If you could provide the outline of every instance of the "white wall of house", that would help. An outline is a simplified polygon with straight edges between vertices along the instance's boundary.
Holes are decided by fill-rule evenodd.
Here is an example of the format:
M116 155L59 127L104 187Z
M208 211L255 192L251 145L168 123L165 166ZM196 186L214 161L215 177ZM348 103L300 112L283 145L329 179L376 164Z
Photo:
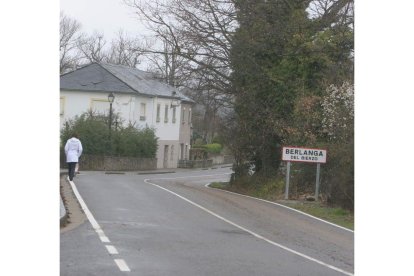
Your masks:
M180 137L180 129L181 105L177 106L175 112L175 121L173 120L174 112L171 106L171 99L155 97L147 97L124 93L114 93L115 99L112 107L113 112L119 115L123 120L125 124L131 123L142 128L146 126L155 128L155 133L158 138L157 165L158 168L176 168L180 154L180 147L179 143ZM109 110L108 93L104 92L76 91L70 91L60 90L61 108L60 123L62 128L65 121L83 113L91 109L101 113L109 114ZM159 115L156 110L159 104ZM168 158L164 157L164 153L168 154Z

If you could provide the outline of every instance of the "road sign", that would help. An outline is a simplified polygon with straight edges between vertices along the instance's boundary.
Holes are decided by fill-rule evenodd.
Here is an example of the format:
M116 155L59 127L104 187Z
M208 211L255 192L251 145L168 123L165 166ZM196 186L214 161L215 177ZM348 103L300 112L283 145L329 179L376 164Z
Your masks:
M286 185L285 188L285 199L289 199L289 189L290 167L290 162L304 162L317 163L316 182L315 196L315 200L318 200L319 195L320 163L326 163L327 151L323 149L304 148L294 147L283 147L282 158L283 161L287 161Z
M323 149L304 148L294 147L283 147L282 160L284 161L301 162L322 163L326 163L327 153L327 151Z

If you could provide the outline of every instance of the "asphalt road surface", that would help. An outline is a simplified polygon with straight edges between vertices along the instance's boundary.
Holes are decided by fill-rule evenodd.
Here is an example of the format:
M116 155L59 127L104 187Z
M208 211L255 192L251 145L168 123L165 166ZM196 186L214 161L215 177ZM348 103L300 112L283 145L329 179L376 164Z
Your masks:
M84 172L74 179L75 188L81 197L80 201L88 217L87 221L74 229L61 233L61 276L81 276L152 275L156 276L167 275L193 276L198 275L267 275L294 276L353 275L354 267L354 232L316 219L279 205L219 190L206 187L207 183L218 181L228 181L231 170L224 168L214 170L184 171L168 174L139 175L135 173L115 174L106 174L102 172Z

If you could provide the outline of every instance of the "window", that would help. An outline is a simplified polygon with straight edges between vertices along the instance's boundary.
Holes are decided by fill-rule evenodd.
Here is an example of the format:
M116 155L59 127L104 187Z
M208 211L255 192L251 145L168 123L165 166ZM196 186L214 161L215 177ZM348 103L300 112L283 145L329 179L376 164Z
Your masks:
M175 123L176 121L176 107L174 106L173 108L172 123Z
M188 122L190 125L191 121L191 108L189 108L188 115Z
M160 106L162 105L158 104L157 105L157 113L156 122L160 122Z
M60 115L63 116L64 114L65 99L64 97L60 97Z
M183 108L182 111L182 117L181 115L182 118L181 119L183 125L185 122L185 108Z
M164 123L168 123L168 106L166 103L165 108L164 119Z
M108 101L108 99L105 99L91 98L91 101L90 106L92 111L98 114L105 114L105 113L109 114L110 105Z
M146 119L146 105L145 103L141 103L140 106L140 121L145 121Z

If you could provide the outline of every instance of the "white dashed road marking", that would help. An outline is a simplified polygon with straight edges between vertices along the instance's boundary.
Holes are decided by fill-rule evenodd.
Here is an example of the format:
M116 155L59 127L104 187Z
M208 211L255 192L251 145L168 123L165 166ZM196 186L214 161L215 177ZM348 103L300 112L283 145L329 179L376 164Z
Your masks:
M114 255L119 254L117 250L114 246L110 245L106 245L107 251L108 249L109 254Z
M126 263L123 259L114 259L115 262L118 266L120 270L120 271L129 272L130 270Z

